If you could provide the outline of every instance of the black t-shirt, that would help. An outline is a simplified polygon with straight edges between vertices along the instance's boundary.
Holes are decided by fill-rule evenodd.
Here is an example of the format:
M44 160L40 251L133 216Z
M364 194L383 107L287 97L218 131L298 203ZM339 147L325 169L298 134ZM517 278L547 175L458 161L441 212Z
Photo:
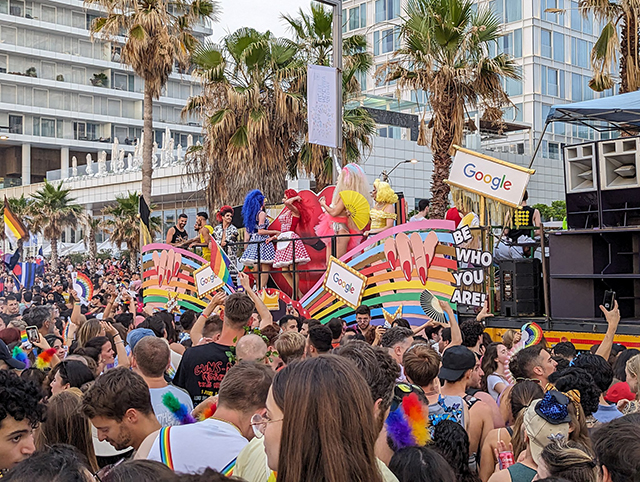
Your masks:
M535 211L534 207L526 206L521 209L515 209L513 213L513 224L514 228L509 230L508 236L513 242L517 242L517 240L521 235L530 236L532 235L533 218Z
M228 370L233 364L229 359L228 353L232 347L213 343L192 347L185 351L173 381L175 385L186 390L191 396L194 406L209 397L218 393L221 382Z

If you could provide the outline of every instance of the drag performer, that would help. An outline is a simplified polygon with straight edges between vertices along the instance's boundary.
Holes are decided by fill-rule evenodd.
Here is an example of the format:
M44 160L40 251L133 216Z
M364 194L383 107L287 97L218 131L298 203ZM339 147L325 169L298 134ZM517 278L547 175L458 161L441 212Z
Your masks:
M373 208L370 212L371 222L370 230L364 233L367 236L377 234L393 226L397 216L395 212L395 205L398 201L398 197L389 184L390 183L375 179L372 194L375 204Z
M296 278L297 297L301 298L297 276L291 267L294 263L294 253L295 255L295 265L301 265L307 263L311 260L307 251L296 230L301 229L307 226L310 220L310 214L307 207L302 203L302 199L294 189L287 189L284 194L283 202L285 206L279 217L282 232L278 237L273 267L276 268L282 268L282 275L293 290L294 284L294 275Z
M371 203L370 188L365 174L358 164L351 163L343 168L338 178L331 205L327 205L323 196L319 201L325 212L321 215L319 224L315 228L317 234L327 246L327 257L331 256L331 244L330 236L351 234L356 235L361 233L350 218L340 195L341 191L351 190L362 194L369 203ZM345 253L358 245L361 240L361 236L341 236L336 239L336 251L334 255L338 258L342 257Z
M229 270L233 280L236 285L237 271L237 245L239 234L238 230L232 223L234 211L231 206L225 205L216 213L216 219L219 224L214 229L213 238L229 258L230 264Z
M245 242L252 242L252 244L248 244L240 260L246 266L256 266L259 262L260 278L260 287L265 288L268 282L270 266L274 263L275 251L272 241L280 234L280 231L268 229L270 223L264 209L265 200L264 196L260 190L254 190L249 192L245 198L242 210L244 225L246 229L245 234Z

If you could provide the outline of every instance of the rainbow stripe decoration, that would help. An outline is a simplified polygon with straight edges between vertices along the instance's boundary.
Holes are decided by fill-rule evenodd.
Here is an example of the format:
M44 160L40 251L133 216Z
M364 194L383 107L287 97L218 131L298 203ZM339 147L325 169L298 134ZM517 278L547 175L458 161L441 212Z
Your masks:
M29 343L27 332L24 330L22 330L20 335L21 339L21 344L24 344L22 345Z
M200 312L205 308L215 293L208 294L200 298L196 289L193 273L200 268L208 263L205 259L187 250L160 243L153 243L142 247L143 271L142 282L144 304L150 306L155 310L164 310L169 300L177 297L177 309L181 312L188 309ZM235 291L233 286L227 282L222 288L228 294ZM212 259L216 259L213 250Z
M160 430L159 437L160 450L161 458L161 462L165 465L172 470L174 470L174 465L172 457L170 439L170 431L171 427L164 427Z
M225 476L229 477L232 476L236 465L237 458L234 458L230 463L221 470L221 473Z
M83 300L88 301L93 297L94 289L93 283L87 275L81 272L77 272L75 278L73 285L74 289L78 292L78 296Z
M344 255L340 261L368 277L361 303L370 307L374 325L384 324L384 312L395 313L401 306L403 317L416 327L431 319L421 307L420 296L427 289L436 299L448 302L455 311L456 305L449 302L455 289L455 280L452 273L457 271L456 253L452 232L456 228L453 221L427 220L418 222L407 223L390 228L367 240ZM336 301L336 297L322 288L324 277L299 301L308 314L324 323L334 317L340 317L349 324L356 323L354 310Z
M30 366L30 361L26 353L21 347L22 346L16 345L18 346L15 346L12 352L12 357L17 360L25 364L26 365L25 369L28 369Z
M543 330L538 324L534 322L530 322L523 325L522 330L522 339L524 342L524 348L535 345L541 342L543 337Z
M228 285L233 286L233 282L229 268L230 262L228 257L214 239L212 237L210 246L211 256L210 264L214 274L218 276L223 281Z

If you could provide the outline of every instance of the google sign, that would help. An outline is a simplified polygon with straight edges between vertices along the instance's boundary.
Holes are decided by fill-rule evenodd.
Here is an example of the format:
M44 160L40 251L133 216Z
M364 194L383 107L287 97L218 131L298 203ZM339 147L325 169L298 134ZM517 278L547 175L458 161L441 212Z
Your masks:
M366 283L366 277L360 273L337 259L332 257L328 266L323 282L324 288L345 304L354 309L360 304Z
M520 205L531 175L535 173L535 171L472 151L455 145L456 152L447 182L451 185L476 193L514 207Z

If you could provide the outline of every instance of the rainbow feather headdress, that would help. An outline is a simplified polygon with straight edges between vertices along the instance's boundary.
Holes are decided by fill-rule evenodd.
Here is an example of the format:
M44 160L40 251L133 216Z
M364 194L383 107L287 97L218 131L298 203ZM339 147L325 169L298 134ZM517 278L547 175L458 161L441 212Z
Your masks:
M388 434L397 450L401 448L413 446L425 446L430 440L428 413L428 408L422 404L416 393L411 393L403 398L401 403L398 408L389 414L386 421L386 426Z

